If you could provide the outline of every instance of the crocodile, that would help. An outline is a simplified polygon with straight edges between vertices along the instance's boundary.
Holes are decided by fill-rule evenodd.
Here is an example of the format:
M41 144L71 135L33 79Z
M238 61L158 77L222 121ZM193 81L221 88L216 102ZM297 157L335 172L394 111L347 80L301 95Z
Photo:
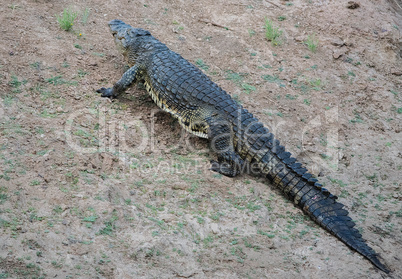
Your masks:
M369 246L355 227L354 222L342 203L337 202L337 196L332 194L290 154L260 121L233 99L230 95L207 77L202 71L152 36L149 31L139 28L134 28L120 20L112 20L108 24L118 49L121 51L130 68L123 74L122 78L109 88L101 88L96 91L103 97L116 98L132 85L137 82L142 82L155 103L163 110L174 116L185 130L198 136L209 140L210 148L217 154L217 160L211 160L211 170L227 176L232 177L251 169L266 177L290 199L317 223L348 246L368 259L372 264L385 273L390 273L389 268L379 260L379 255Z

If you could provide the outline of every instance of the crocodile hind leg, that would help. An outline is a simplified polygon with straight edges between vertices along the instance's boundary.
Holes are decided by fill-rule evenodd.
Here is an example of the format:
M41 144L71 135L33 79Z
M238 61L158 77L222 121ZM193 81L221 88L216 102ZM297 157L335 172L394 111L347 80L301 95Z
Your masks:
M123 75L121 79L114 84L112 88L106 88L102 87L95 92L101 93L101 97L116 98L128 88L129 86L137 81L138 68L140 68L136 65L127 70Z
M229 123L221 122L218 121L209 126L209 137L211 145L211 149L218 155L218 161L211 160L211 166L210 170L214 171L226 176L230 177L234 177L241 173L245 166L245 162L235 151L233 147L233 142L231 130Z
M218 161L211 160L211 166L210 170L214 171L226 176L230 177L234 177L241 173L244 168L245 164L244 160L241 159L237 154L233 152L234 153L226 153L223 155L218 155Z

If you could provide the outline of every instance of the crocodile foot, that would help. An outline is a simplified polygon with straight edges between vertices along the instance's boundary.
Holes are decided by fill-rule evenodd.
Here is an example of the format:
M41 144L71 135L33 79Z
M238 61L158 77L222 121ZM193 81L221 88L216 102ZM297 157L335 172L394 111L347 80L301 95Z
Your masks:
M101 93L101 97L104 97L113 98L113 95L112 88L105 88L103 87L95 91L98 93Z
M229 177L234 177L239 174L239 171L235 169L229 164L225 162L219 162L212 160L209 162L211 163L211 167L209 170L216 172Z

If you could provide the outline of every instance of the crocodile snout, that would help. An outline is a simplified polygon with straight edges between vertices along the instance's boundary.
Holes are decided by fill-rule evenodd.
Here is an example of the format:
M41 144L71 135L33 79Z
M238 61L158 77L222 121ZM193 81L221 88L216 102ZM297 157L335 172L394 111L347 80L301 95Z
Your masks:
M108 23L110 30L111 31L113 35L121 32L127 30L127 28L131 28L131 26L127 25L127 24L120 20L114 19L116 20L113 20Z

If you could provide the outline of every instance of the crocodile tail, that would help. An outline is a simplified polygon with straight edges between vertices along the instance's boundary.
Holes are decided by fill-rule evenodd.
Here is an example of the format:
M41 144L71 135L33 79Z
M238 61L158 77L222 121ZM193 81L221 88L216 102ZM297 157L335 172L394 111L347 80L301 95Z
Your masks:
M318 182L300 163L296 162L296 159L292 158L290 153L285 151L282 145L281 147L278 141L274 140L277 144L270 147L270 150L261 158L260 168L265 175L293 201L297 205L316 222L321 226L334 235L348 246L368 259L377 267L384 272L389 273L389 269L379 261L377 255L373 249L369 247L358 230L354 228L355 224L348 215L348 211L345 209L343 204L336 201L337 197L333 195Z

